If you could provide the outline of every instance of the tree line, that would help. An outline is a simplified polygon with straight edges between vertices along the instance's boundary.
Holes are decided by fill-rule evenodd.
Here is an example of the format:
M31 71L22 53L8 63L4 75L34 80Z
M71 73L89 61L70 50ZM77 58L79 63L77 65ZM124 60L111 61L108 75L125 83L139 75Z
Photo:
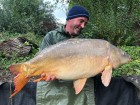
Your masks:
M69 3L69 8L74 5L80 5L84 6L88 9L90 14L90 18L89 22L84 30L84 34L86 38L99 38L107 40L111 42L112 44L117 45L140 45L140 8L139 3L140 5L140 0L54 0L56 5L58 2L65 3ZM57 26L57 23L55 18L52 13L55 8L55 5L52 5L48 2L44 2L44 0L1 0L0 3L0 31L19 32L19 33L34 32L37 34L44 34L49 31L53 29Z
M90 14L90 21L88 25L85 30L86 30L85 33L86 37L95 38L102 38L107 40L111 42L115 45L140 45L140 4L140 0L71 0L67 0L67 2L70 2L70 6L78 4L78 5L82 5L86 7L89 10ZM61 0L63 1L65 0Z
M37 34L43 34L48 31L56 27L56 23L55 18L52 13L55 6L51 5L49 2L45 2L42 0L1 0L0 3L0 31L6 31L20 33L35 32Z

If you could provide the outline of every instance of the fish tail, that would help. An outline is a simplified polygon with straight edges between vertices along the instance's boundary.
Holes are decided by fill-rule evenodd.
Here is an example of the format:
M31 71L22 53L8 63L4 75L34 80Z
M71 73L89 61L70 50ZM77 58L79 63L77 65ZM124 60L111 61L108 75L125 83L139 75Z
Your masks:
M14 93L9 97L11 98L16 94L25 86L28 81L29 81L30 77L28 77L26 72L28 68L26 64L21 63L17 63L19 64L10 65L9 69L13 74L17 74L16 75L14 78L14 84L15 88Z
M29 81L30 77L27 77L24 73L20 73L14 78L14 82L15 88L14 93L9 97L11 98L15 95L25 86L28 81Z

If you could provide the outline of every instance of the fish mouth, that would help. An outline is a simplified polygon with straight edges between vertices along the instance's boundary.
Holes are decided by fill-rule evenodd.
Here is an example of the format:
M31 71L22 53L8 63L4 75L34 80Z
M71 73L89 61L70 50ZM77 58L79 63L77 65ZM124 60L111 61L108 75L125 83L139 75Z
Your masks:
M128 62L131 62L132 60L132 58L130 56Z
M127 55L128 61L129 62L133 61L132 60L131 56L129 55Z
M130 62L133 60L130 58L129 61Z

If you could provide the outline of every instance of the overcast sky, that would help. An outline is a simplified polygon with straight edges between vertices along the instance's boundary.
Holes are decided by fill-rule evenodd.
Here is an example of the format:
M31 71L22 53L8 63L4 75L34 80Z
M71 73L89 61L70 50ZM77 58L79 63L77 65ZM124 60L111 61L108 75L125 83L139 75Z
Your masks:
M60 21L58 22L65 23L66 21L66 16L68 4L65 4L59 3L58 2L57 7L54 11L53 14L55 15L55 19L56 18ZM52 3L53 4L54 3L53 0L46 0L44 1L48 1Z

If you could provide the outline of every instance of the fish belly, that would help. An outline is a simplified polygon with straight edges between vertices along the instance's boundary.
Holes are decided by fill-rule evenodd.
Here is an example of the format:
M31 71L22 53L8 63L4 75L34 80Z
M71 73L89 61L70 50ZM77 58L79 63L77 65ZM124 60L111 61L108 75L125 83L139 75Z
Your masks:
M108 59L104 58L106 57L96 56L85 56L82 55L78 56L73 56L67 57L60 59L54 60L54 62L53 62L47 66L47 64L44 72L48 75L52 75L56 76L57 79L68 80L73 80L81 78L88 78L96 75L102 71L104 70L105 66L109 65L108 64Z

